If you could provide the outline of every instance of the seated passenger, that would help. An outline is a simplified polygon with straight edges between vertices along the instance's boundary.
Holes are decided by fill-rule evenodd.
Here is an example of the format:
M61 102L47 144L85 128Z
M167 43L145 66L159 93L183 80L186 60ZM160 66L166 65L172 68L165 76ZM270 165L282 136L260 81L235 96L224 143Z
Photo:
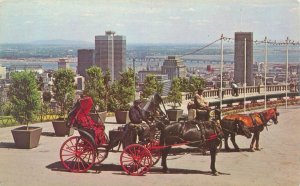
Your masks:
M142 113L142 108L141 110L140 105L141 101L139 100L135 100L133 106L130 108L129 113L129 117L131 121L131 125L133 125L137 130L138 135L140 143L141 142L146 142L147 139L149 139L150 133L149 121L145 118L144 117ZM142 122L145 121L146 123Z
M194 99L195 109L197 110L196 115L196 120L209 120L209 114L210 110L208 102L204 100L203 94L204 90L202 89L198 89L197 93L195 94ZM200 115L201 115L201 111L205 111L205 116L207 116L203 119Z
M77 102L72 110L69 115L69 126L75 125L77 127L82 127L88 129L90 129L94 131L94 139L96 144L106 144L107 142L106 140L104 131L105 127L103 123L98 123L94 122L89 115L89 113L93 105L93 101L92 98L83 94L77 101Z

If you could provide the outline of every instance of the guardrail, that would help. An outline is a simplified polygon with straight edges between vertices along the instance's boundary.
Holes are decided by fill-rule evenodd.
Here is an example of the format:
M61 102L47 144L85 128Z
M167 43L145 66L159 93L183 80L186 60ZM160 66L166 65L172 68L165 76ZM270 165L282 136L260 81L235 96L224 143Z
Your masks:
M265 86L247 86L245 90L243 87L239 87L238 89L238 93L243 95L246 90L246 94L247 95L257 93L264 93L265 89ZM286 86L284 85L268 85L267 84L266 89L268 95L268 92L281 92L286 91ZM220 94L220 89L211 89L209 90L204 90L203 95L206 98L218 98ZM232 96L232 89L230 88L223 88L223 97L228 97ZM193 98L193 94L191 93L185 93L184 95L186 100L191 99ZM287 90L290 91L290 86L287 86Z

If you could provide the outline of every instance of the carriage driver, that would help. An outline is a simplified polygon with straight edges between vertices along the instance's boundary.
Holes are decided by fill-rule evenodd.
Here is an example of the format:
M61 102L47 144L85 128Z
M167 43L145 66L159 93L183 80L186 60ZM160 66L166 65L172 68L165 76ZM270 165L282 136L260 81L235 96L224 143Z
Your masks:
M131 124L132 126L133 124L137 131L140 143L141 142L146 142L147 139L149 139L150 133L149 121L144 117L142 113L142 109L140 107L141 101L139 100L135 100L133 106L130 108L129 113L129 117L131 121ZM145 121L146 123L142 122Z
M207 121L209 118L209 111L210 113L209 103L204 99L203 94L204 91L201 87L197 92L194 97L194 102L196 110L197 110L196 115L196 119L199 119L200 115L200 111L198 110L202 110L206 111L207 115Z

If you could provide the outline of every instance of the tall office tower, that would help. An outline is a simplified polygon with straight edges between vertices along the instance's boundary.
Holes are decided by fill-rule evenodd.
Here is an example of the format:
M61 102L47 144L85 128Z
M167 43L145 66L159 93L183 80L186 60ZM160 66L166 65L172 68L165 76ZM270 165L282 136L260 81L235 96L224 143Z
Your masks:
M169 79L172 80L177 77L186 77L187 72L186 71L186 67L183 63L183 61L180 57L174 56L168 56L165 60L162 67L162 74L167 74Z
M252 70L253 66L253 33L251 32L236 32L235 35L235 45L234 66L234 82L243 84L244 83L244 79L245 59L245 37L246 39L246 82L247 86L251 86L254 82Z
M86 69L91 68L89 67L93 66L94 57L94 49L79 49L78 52L78 60L77 73L81 75L86 78L87 74L86 73Z
M119 73L125 70L126 56L126 40L125 36L123 36L115 35L115 32L111 31L106 31L106 34L101 36L95 36L95 65L101 67L103 72L105 72L108 68L111 72L111 80L113 81L120 78L120 74Z

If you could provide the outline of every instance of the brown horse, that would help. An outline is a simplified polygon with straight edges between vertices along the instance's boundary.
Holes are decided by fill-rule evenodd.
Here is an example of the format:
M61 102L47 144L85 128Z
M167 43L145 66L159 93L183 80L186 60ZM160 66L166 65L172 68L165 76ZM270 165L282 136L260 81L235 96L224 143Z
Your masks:
M263 131L264 127L268 125L267 124L271 119L276 125L278 122L278 118L279 114L276 107L261 112L257 112L248 114L231 114L223 117L223 119L230 120L237 120L242 121L244 125L248 127L250 131L254 134L250 145L250 150L253 151L254 144L256 141L255 150L260 150L259 145L259 136L261 131Z

